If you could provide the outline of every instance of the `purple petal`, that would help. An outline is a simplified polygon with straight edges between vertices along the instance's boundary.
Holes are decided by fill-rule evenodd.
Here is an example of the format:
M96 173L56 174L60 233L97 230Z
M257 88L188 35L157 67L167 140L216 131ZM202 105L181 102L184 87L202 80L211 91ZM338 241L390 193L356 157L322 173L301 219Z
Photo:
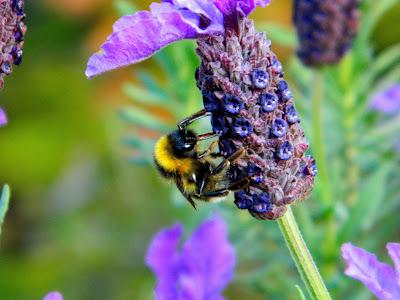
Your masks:
M360 281L377 297L384 300L395 299L400 299L400 288L397 283L394 270L387 264L379 262L374 254L368 252L361 248L354 246L350 243L345 243L341 249L343 258L346 262L347 267L344 274Z
M266 6L270 3L270 0L214 0L214 2L220 10L225 16L230 16L235 15L238 11L241 15L245 16L249 15L255 8L257 6L265 7Z
M234 249L228 239L226 226L221 218L216 217L211 220L204 222L193 234L189 240L185 243L182 253L182 268L180 278L181 289L183 299L208 299L212 300L223 299L221 293L225 287L233 277L235 262L235 254Z
M150 267L157 277L157 286L155 291L156 295L156 299L171 300L178 299L178 289L177 284L179 276L179 255L177 252L177 247L182 235L182 225L177 224L169 228L160 231L154 238L147 253L146 260L147 265Z
M56 292L51 292L49 293L45 296L43 300L63 300L63 298L61 294L62 293Z
M393 114L399 112L400 112L400 84L396 84L383 91L378 93L374 95L370 104L370 107L375 110L388 114Z
M85 75L90 78L104 72L132 64L137 63L146 59L162 48L173 42L184 39L191 39L203 36L220 34L224 33L223 18L220 12L208 2L204 3L200 1L191 1L172 0L161 3L153 3L150 7L151 12L145 11L138 12L133 15L125 16L118 20L113 27L113 32L102 46L100 51L92 56L89 60ZM172 5L176 2L177 6ZM191 7L187 10L185 7Z
M7 124L7 117L4 111L0 108L0 126L3 126Z
M397 277L397 283L399 286L399 290L400 288L400 243L388 243L386 247L387 247L388 252L394 264L395 270Z

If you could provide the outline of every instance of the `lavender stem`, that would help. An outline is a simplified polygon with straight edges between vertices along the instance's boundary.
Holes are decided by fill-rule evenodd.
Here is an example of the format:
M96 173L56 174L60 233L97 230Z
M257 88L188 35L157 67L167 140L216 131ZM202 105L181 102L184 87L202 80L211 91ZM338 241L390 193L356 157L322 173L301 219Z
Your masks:
M326 287L315 263L311 255L299 229L290 206L284 216L277 221L283 236L302 279L310 295L313 299L320 300L330 300L331 297Z

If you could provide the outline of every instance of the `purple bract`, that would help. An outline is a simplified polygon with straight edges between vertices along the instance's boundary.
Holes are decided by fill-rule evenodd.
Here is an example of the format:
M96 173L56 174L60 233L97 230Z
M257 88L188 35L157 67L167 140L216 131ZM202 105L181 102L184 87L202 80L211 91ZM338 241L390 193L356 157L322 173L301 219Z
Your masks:
M370 107L375 110L379 111L386 114L394 114L400 112L400 84L396 84L380 92L374 95L370 104Z
M63 298L61 294L62 293L56 292L51 292L47 294L43 299L44 300L63 300Z
M142 11L121 18L113 25L113 32L102 46L100 51L92 56L89 60L86 72L87 77L91 78L104 72L145 60L162 48L176 41L186 39L193 39L202 37L220 35L225 32L225 23L231 19L240 16L246 16L252 12L256 6L267 6L271 0L166 0L161 3L151 3L150 11Z
M346 267L345 274L360 281L380 300L391 300L400 299L400 243L388 243L386 247L391 258L394 264L394 268L387 264L378 261L376 255L361 248L355 246L350 243L346 243L341 247L342 256L346 263Z
M154 238L149 248L146 259L146 263L153 271L157 278L157 285L155 291L155 299L164 300L180 300L187 299L200 300L204 299L217 300L223 299L221 294L223 290L233 277L235 262L235 254L234 249L228 239L226 226L223 220L218 217L214 217L213 219L206 221L200 225L183 245L181 250L177 249L182 236L182 226L178 224L160 231Z
M7 117L4 111L0 108L0 126L3 126L7 124Z

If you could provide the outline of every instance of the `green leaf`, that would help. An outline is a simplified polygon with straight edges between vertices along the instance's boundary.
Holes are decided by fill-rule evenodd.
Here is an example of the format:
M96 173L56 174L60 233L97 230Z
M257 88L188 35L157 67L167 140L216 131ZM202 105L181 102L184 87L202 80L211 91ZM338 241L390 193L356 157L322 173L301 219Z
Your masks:
M292 48L295 48L297 45L297 39L295 31L289 28L283 26L279 24L267 22L262 22L257 26L259 30L266 32L269 39L274 43L275 43Z
M362 15L361 30L358 35L358 41L362 43L367 43L372 34L375 27L378 22L381 18L392 6L396 4L398 0L382 0L378 1L372 0L365 1L367 8Z
M378 126L377 126L366 135L364 139L361 140L362 145L372 145L380 140L385 139L387 139L394 135L398 134L400 130L400 114L395 117Z
M131 2L126 0L118 0L114 1L114 6L116 10L119 14L121 16L127 15L134 14L137 10L136 6Z
M123 108L120 112L120 117L124 120L132 124L143 127L148 129L157 130L161 132L169 131L172 127L171 125L167 124L158 118L146 111L134 106L132 106Z
M152 90L144 89L131 83L125 83L123 86L123 91L126 95L130 97L136 101L146 105L164 105L168 103L168 96L165 94L160 93L162 92L153 92Z
M8 209L9 203L10 193L10 189L8 185L5 185L2 190L2 192L0 198L0 237L1 235L1 228L4 221L5 216Z
M373 225L376 218L375 214L383 203L385 199L386 189L385 191L387 179L393 165L384 164L365 181L359 195L358 201L350 212L347 220L341 230L339 238L341 242L351 241L355 236L368 229Z
M304 294L304 293L299 285L295 285L296 288L299 294L300 300L306 300L306 298Z

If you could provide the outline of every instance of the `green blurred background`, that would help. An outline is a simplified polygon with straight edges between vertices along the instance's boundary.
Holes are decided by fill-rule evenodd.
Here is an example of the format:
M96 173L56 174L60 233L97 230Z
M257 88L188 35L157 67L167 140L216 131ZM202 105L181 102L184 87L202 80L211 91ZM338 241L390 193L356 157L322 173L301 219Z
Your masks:
M129 124L129 108L139 107L172 126L178 118L196 110L201 105L199 92L195 90L194 74L196 59L193 55L194 44L189 42L169 47L156 58L136 66L112 72L90 81L85 78L84 73L88 56L97 49L111 31L112 23L132 4L139 9L146 9L151 1L69 0L39 0L26 2L28 32L26 38L24 61L6 80L5 88L0 95L1 104L8 113L9 125L0 129L0 183L9 183L12 189L11 206L5 222L0 251L0 299L41 299L49 290L60 290L67 299L151 299L154 278L143 262L146 250L154 232L180 219L191 229L203 218L217 209L229 220L231 237L239 252L238 275L225 294L230 299L298 299L294 285L301 283L273 223L263 224L234 209L232 203L199 207L201 212L195 213L174 191L174 187L166 185L147 161L151 152L151 141L161 133L137 126L142 124L134 121ZM341 221L345 210L342 206L315 208L320 197L315 196L300 208L300 221L312 233L314 226L320 226L322 233L313 239L304 233L337 299L368 299L365 293L350 298L339 296L354 283L340 275L343 266L338 257L339 244L335 244L336 255L321 254L320 237L329 233L330 218ZM146 76L154 76L162 86L169 83L159 64L163 56L172 57L169 68L178 68L182 53L191 59L180 75L181 82L191 86L190 96L182 95L193 101L176 115L161 106L146 107L144 99L133 99L138 90L129 90L128 82L146 92ZM260 27L270 28L273 48L285 65L292 66L294 52L291 19L291 0L275 0L268 9L258 9L254 16ZM379 18L370 41L377 54L400 42L399 14L400 4L396 4ZM382 250L386 241L400 241L398 181L392 181L395 200L389 215L384 215L391 230L375 231L356 231L354 237L365 234L380 235L376 244L368 249L376 251ZM120 141L131 135L140 136L149 141L149 147L139 147L147 159L137 159L138 153ZM391 175L400 172L398 152L385 150L385 161L397 167ZM369 166L368 171L360 167L358 178L369 175L376 166ZM380 117L368 115L364 118L371 125ZM257 242L257 251L248 250L249 244ZM344 165L348 162L344 154L337 163ZM281 268L271 261L284 262L288 267ZM327 140L328 153L335 142ZM335 128L326 126L329 135ZM323 187L317 187L317 193L323 193ZM127 144L138 142L128 138ZM360 245L370 245L360 239ZM122 107L128 108L119 114Z

